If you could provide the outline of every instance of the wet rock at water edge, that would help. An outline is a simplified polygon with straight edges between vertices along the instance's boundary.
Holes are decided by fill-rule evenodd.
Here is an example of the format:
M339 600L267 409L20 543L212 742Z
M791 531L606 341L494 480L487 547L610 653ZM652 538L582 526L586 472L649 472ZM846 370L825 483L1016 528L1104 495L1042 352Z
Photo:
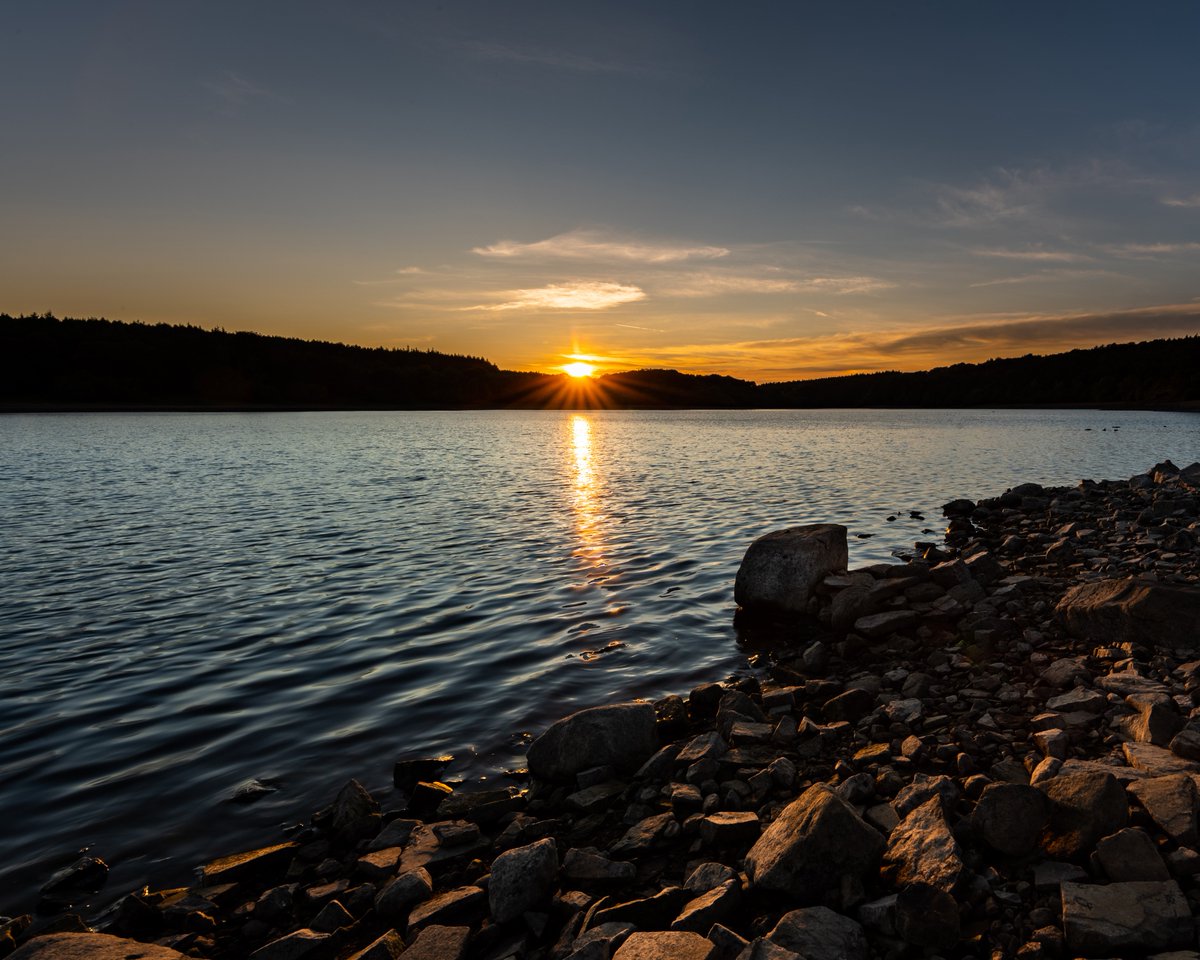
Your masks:
M527 753L528 768L535 776L550 780L567 780L581 771L600 765L609 765L619 771L633 772L659 748L655 710L651 703L635 702L587 708L555 722L539 737L532 742Z
M773 614L794 615L807 613L814 589L827 574L846 568L848 556L845 527L837 524L817 524L790 528L766 534L753 542L744 556L735 579L735 602L746 611Z

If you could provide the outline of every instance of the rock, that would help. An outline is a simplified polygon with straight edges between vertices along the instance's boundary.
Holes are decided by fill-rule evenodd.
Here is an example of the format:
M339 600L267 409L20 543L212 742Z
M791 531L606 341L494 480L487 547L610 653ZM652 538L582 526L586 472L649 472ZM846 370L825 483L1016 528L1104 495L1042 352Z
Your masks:
M332 812L331 827L337 839L345 844L353 843L365 837L373 837L379 830L380 824L379 805L357 780L351 779L341 790L335 799Z
M611 854L639 853L652 847L676 821L670 812L647 817L630 827L622 837L610 849Z
M884 846L883 838L826 785L816 784L787 806L762 834L746 856L745 869L753 886L795 897L802 902L818 903L827 899L844 905L857 899L863 879L877 868Z
M1186 774L1174 774L1168 776L1148 778L1132 782L1126 788L1139 802L1159 827L1179 845L1193 847L1200 841L1197 831L1197 790L1192 777Z
M682 931L657 931L653 932L635 932L629 936L613 956L613 960L714 960L715 948L712 942L697 933Z
M613 861L602 855L594 848L573 848L568 850L563 860L562 869L565 879L591 882L604 881L625 881L632 880L637 872L634 864L626 861Z
M50 900L69 900L98 892L108 879L109 867L102 859L90 856L82 856L68 866L56 871L41 888L41 893Z
M366 947L350 956L346 960L397 960L404 951L404 941L395 930L389 930Z
M1169 871L1149 836L1142 830L1136 827L1123 829L1099 841L1096 848L1096 860L1112 882L1138 881L1162 881L1170 879Z
M1128 814L1125 791L1114 777L1106 773L1083 772L1059 775L1037 786L1045 793L1051 804L1050 818L1042 837L1042 847L1050 856L1069 860L1088 854L1099 839L1125 826Z
M374 901L376 912L388 923L402 923L413 906L428 899L432 894L433 884L429 873L423 868L418 868L397 876L378 893Z
M1012 783L994 783L985 787L972 815L973 826L982 840L993 849L1008 856L1021 857L1033 853L1049 817L1050 803L1043 792L1033 787Z
M312 930L324 933L332 933L341 928L353 924L354 918L338 900L331 900L319 911L310 924Z
M422 930L411 945L406 950L403 955L403 960L461 960L465 957L470 936L470 928L463 926L452 926L430 925Z
M1068 591L1056 606L1056 615L1069 633L1096 643L1115 644L1124 642L1143 643L1149 646L1200 647L1200 587L1172 585L1146 580L1100 580L1080 584Z
M925 883L952 894L964 878L965 870L960 849L946 822L939 798L932 797L909 814L891 832L883 859L894 875L897 886L915 883Z
M826 701L822 708L822 713L827 721L834 721L843 720L854 724L873 710L876 700L875 695L864 689L852 688Z
M690 892L681 887L665 887L652 896L634 899L596 909L591 922L599 925L616 922L629 924L640 929L665 929L692 898Z
M768 940L800 955L807 960L866 960L868 953L867 940L860 924L823 906L816 906L791 911L785 914L767 936Z
M547 838L528 845L510 850L499 855L492 864L488 893L490 909L494 920L500 924L517 918L549 897L554 892L558 869L557 850L553 839Z
M697 866L688 876L685 882L685 888L695 894L704 893L719 886L729 880L733 880L737 876L734 870L724 864L716 862L706 862Z
M448 764L454 760L454 756L447 756L415 758L396 761L393 769L393 780L395 788L409 794L418 782L436 780Z
M1088 873L1084 869L1075 864L1053 861L1045 861L1036 865L1034 869L1034 887L1037 892L1042 893L1053 891L1057 892L1063 882L1075 882L1087 880Z
M469 885L451 889L435 895L419 904L410 911L408 919L408 928L410 932L431 925L448 925L474 921L482 914L486 895L484 890L477 886Z
M760 937L745 945L741 952L736 955L736 960L806 960L794 952Z
M374 852L397 846L402 847L407 844L415 829L420 825L420 821L412 819L399 818L389 822L369 844L368 851Z
M1047 710L1057 712L1085 711L1091 713L1100 713L1107 707L1108 703L1107 699L1103 693L1082 687L1076 687L1068 692L1050 698L1046 704Z
M687 903L676 919L671 924L671 929L698 932L706 932L716 923L724 921L733 915L741 900L741 880L730 879L719 886L707 891Z
M699 833L705 843L715 846L725 846L748 843L760 835L760 823L756 814L752 811L745 812L719 812L703 817L699 822Z
M240 882L254 883L264 887L272 885L282 878L298 847L293 841L223 857L200 868L199 873L201 883L206 886Z
M854 624L854 631L859 634L869 639L881 639L894 633L909 630L917 624L918 618L916 613L911 610L897 610L873 614L859 618Z
M1146 775L1153 777L1182 773L1200 773L1200 763L1189 761L1177 756L1167 749L1147 743L1124 743L1121 750L1130 766Z
M537 777L552 780L568 780L580 771L605 763L622 772L633 772L658 749L655 712L652 703L634 702L588 708L558 720L530 745L527 755L530 772Z
M957 801L959 792L957 786L951 778L941 775L931 777L918 773L911 783L898 792L892 805L901 819L935 795L940 799L944 812L950 812Z
M136 941L101 933L68 932L64 933L55 933L34 937L10 955L9 960L185 960L185 955L167 947Z
M835 595L830 608L831 624L834 630L841 634L851 630L858 619L876 612L877 600L872 592L876 584L874 577L865 573L850 574L850 584Z
M916 946L947 949L954 946L960 938L960 920L958 904L950 894L939 887L923 883L915 883L904 887L897 895L894 910L896 932L905 941Z
M1188 722L1185 726L1171 741L1169 745L1170 751L1180 757L1190 761L1200 761L1200 724L1193 720Z
M1137 712L1134 716L1126 719L1125 730L1135 741L1163 746L1169 744L1184 722L1170 696L1164 693L1142 694L1129 694L1125 702Z
M1076 659L1064 658L1055 661L1043 671L1040 678L1043 683L1058 689L1063 689L1075 686L1077 683L1090 681L1091 676L1087 669Z
M331 936L327 933L322 933L306 928L302 928L270 942L264 945L250 954L251 960L302 960L324 954Z
M1091 956L1112 956L1124 951L1142 951L1190 946L1195 938L1189 905L1177 883L1172 880L1161 882L1136 882L1116 883L1105 886L1065 882L1061 888L1063 927L1069 949Z
M837 524L817 524L790 528L766 534L753 542L744 556L735 578L735 602L745 610L790 614L806 614L813 590L827 574L846 568L848 556L845 527Z

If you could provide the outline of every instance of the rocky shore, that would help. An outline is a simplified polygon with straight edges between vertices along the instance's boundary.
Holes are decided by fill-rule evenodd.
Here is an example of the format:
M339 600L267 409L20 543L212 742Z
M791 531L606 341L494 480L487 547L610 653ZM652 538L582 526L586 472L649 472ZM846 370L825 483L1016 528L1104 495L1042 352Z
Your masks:
M20 958L224 958L345 960L866 960L870 958L1199 957L1200 870L1200 467L1163 463L1131 479L1049 489L1024 483L991 500L947 503L945 542L917 545L910 560L846 571L845 528L829 525L781 531L754 543L736 582L743 615L774 619L792 642L772 652L760 672L657 701L594 707L558 721L529 746L527 788L468 792L439 782L445 758L409 758L395 763L393 793L374 797L353 780L301 831L283 842L212 861L188 888L130 892L91 927L68 909L104 881L104 864L85 858L48 881L42 895L61 912L0 921L0 953Z

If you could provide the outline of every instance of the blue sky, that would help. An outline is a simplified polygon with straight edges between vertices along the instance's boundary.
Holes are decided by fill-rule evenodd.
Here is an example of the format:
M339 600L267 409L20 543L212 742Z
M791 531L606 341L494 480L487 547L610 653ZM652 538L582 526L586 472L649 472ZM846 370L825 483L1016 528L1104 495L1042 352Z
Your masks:
M9 2L0 6L5 55L0 66L0 310L162 321L483 355L509 368L551 369L576 354L607 368L653 365L774 380L853 370L921 368L942 363L1200 331L1200 7L1192 3L443 3Z

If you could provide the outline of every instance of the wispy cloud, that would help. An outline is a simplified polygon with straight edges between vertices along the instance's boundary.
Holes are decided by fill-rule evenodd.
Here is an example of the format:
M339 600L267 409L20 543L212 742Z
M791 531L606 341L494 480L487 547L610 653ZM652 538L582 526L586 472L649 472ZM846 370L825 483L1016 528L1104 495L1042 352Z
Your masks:
M1053 250L1041 248L1029 248L1027 249L976 249L971 252L978 256L1015 260L1039 262L1059 262L1063 263L1084 262L1092 260L1090 256L1077 252L1061 250Z
M1165 198L1161 200L1162 204L1170 207L1193 208L1200 208L1200 192L1187 197L1177 197Z
M1120 276L1117 272L1100 269L1079 269L1063 268L1045 270L1014 276L1004 277L970 284L970 288L981 288L994 286L1052 282L1106 276Z
M505 311L521 309L534 310L600 310L645 299L646 293L637 286L610 282L590 281L575 281L564 283L557 283L538 288L511 290L499 295L504 298L501 302L477 305L465 309L489 311Z
M202 86L216 98L218 106L225 112L235 112L249 102L262 99L275 100L280 99L275 93L232 70L227 70L218 76L202 82Z
M817 292L837 295L871 293L894 287L894 283L870 276L829 276L803 277L769 276L711 271L697 271L688 273L670 275L655 287L655 292L667 296L691 298L735 294L793 294L807 292Z
M528 243L505 239L489 245L472 248L472 252L487 258L509 260L517 259L619 261L659 264L698 259L714 259L729 256L730 250L724 247L632 239L619 237L597 231L576 230Z
M650 68L642 65L604 58L598 58L576 52L529 46L518 46L496 42L481 42L475 41L461 45L468 55L480 60L534 66L592 74L605 74L639 76L651 72Z
M1180 242L1176 243L1132 243L1106 246L1105 249L1114 256L1123 258L1145 260L1169 257L1200 252L1200 242Z

